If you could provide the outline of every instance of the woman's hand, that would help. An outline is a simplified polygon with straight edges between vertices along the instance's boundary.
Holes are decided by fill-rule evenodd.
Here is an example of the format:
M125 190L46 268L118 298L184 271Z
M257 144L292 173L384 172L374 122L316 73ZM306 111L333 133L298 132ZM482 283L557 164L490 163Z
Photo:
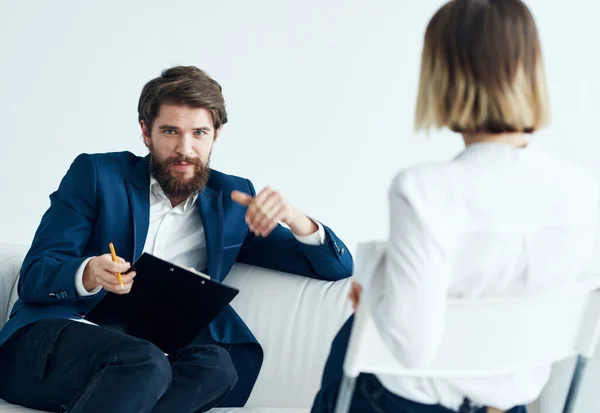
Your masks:
M356 281L352 281L351 286L349 297L351 301L354 310L355 312L357 308L360 301L360 298L363 290L361 285L357 282Z

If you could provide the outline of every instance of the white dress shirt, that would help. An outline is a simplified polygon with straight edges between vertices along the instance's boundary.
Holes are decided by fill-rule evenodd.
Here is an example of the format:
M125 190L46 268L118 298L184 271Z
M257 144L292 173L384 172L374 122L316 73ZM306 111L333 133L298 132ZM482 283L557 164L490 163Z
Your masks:
M422 165L405 170L394 179L389 193L390 211L390 233L379 269L365 293L371 302L374 320L386 343L407 367L416 367L431 361L437 352L443 329L447 297L474 297L504 294L512 290L539 289L547 286L573 282L581 273L593 247L598 211L597 185L589 176L574 166L550 156L531 144L524 149L496 143L477 143L469 146L450 162ZM425 404L440 404L456 411L466 396L475 404L505 409L533 401L538 397L549 377L551 367L546 365L505 375L474 380L414 378L378 376L384 387L404 398ZM468 332L476 339L478 332Z
M198 194L192 195L185 201L173 207L155 178L151 176L150 183L150 203L149 226L143 251L182 267L191 268L204 273L207 268L206 240L200 212L196 203ZM301 242L311 245L319 245L324 243L325 233L323 226L315 220L319 228L315 233L305 236L294 236ZM85 267L91 258L87 258L81 265L75 275L76 290L81 297L97 293L101 287L89 292L85 290L82 280Z

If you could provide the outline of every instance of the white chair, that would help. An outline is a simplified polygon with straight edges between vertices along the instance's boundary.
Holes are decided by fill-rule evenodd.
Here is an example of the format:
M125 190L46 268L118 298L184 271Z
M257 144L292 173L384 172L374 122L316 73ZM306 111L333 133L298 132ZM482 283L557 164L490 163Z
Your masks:
M593 354L600 335L600 278L594 277L569 286L563 286L539 293L526 293L499 298L455 299L449 301L446 316L445 329L439 350L434 360L424 368L408 369L398 362L383 341L372 319L365 296L356 313L344 365L344 377L339 394L335 413L348 413L357 376L362 372L367 373L419 377L454 378L475 378L508 373L532 366L547 365L577 354L578 358L562 413L572 412L586 363ZM478 340L472 340L464 331L478 331Z

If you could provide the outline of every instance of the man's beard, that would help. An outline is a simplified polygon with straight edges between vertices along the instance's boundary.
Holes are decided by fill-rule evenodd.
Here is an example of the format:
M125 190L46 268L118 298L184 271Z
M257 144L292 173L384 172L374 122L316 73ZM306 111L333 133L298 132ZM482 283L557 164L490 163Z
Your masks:
M200 159L184 156L170 157L161 162L155 155L151 147L150 150L150 157L151 155L150 170L151 174L156 179L166 196L170 198L181 199L186 199L192 194L202 192L208 181L210 173L209 163L210 156L205 166ZM194 173L192 177L185 179L183 173L172 172L171 166L181 162L185 162L194 166Z

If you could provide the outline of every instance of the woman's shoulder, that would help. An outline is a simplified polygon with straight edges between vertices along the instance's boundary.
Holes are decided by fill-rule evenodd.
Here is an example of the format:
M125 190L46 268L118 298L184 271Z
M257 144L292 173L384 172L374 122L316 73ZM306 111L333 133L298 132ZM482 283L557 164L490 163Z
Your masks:
M424 188L426 187L445 186L448 181L453 179L458 172L456 167L450 162L432 162L413 165L402 170L397 173L392 180L391 188L399 189Z

